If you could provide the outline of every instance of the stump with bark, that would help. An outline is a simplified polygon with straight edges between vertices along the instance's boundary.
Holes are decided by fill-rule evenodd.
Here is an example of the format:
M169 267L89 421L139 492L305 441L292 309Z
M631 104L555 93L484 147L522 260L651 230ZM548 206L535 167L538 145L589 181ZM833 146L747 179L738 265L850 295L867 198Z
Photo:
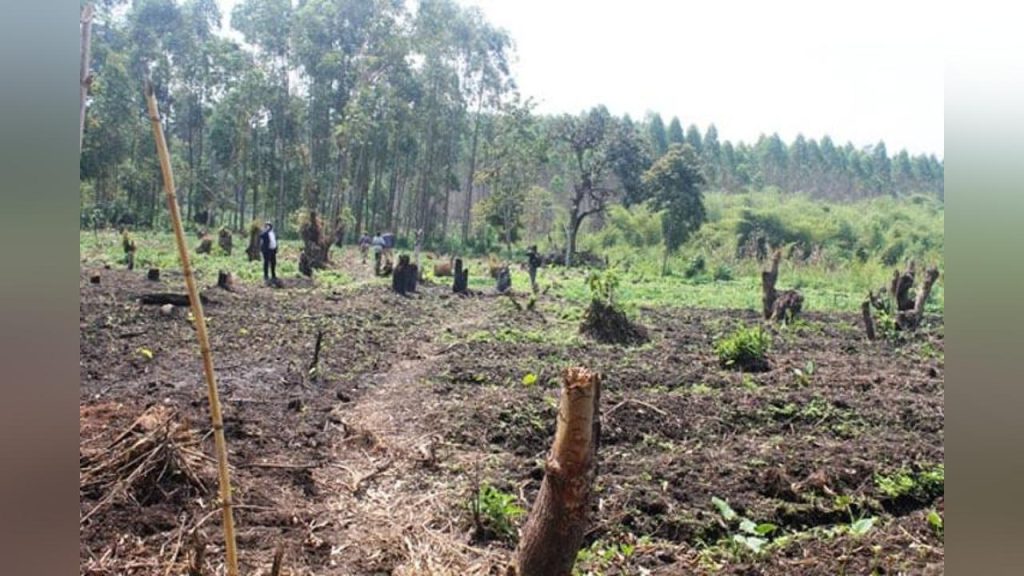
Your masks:
M300 226L300 236L304 242L303 251L306 255L308 267L318 269L324 269L329 259L329 251L332 243L323 230L319 216L315 210L311 210Z
M908 310L901 310L897 316L897 327L902 330L914 330L919 326L924 314L924 309L933 287L939 276L939 272L936 267L932 267L926 270L924 280L920 289L913 300L913 306Z
M313 264L305 249L300 252L298 266L300 273L307 277L312 277L313 273Z
M399 261L392 273L392 288L394 292L403 295L410 293L415 292L416 282L418 271L416 266L410 262L410 257L404 254L399 257Z
M218 244L222 251L227 255L231 254L233 247L233 238L231 232L226 228L221 228L218 233Z
M222 289L228 291L234 291L234 282L233 277L231 273L223 270L220 270L218 274L217 286Z
M209 236L205 236L201 239L200 243L196 249L197 254L210 254L212 250L213 242Z
M539 493L524 527L516 552L515 565L519 576L567 576L571 573L588 525L592 487L597 473L597 452L600 441L600 375L578 367L565 370L555 437L545 467L545 474Z
M770 267L761 273L762 281L762 312L765 320L779 321L786 323L793 319L802 310L803 296L796 290L777 291L776 286L778 278L779 265L782 255L781 250L776 249L772 255Z
M876 324L871 310L877 311L883 320L882 328L892 331L912 331L918 328L923 318L925 306L933 288L940 274L936 267L930 267L925 271L923 283L915 293L913 289L916 276L915 264L911 260L904 271L894 270L889 286L880 290L877 294L870 292L860 307L867 337L872 341L877 337Z
M505 264L498 272L496 279L496 289L498 293L504 293L510 289L512 281L509 267Z
M468 279L469 269L463 267L463 263L461 259L456 259L455 262L454 278L453 283L453 293L464 295L468 295Z
M259 237L262 231L260 226L257 222L253 222L249 228L249 241L246 249L246 253L249 262L257 261L260 260L261 254L260 255Z
M158 282L160 279L160 272L159 268L150 268L147 273L147 280Z
M797 316L802 311L803 297L797 290L786 290L777 293L772 306L771 320L779 322L787 323Z

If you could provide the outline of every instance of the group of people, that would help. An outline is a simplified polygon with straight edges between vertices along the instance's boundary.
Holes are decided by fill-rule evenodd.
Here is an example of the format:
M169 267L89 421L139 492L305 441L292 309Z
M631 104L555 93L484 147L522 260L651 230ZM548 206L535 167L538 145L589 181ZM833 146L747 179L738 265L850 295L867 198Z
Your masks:
M392 251L395 245L393 234L377 232L372 238L365 232L360 238L358 244L363 263L366 263L367 253L372 249L374 256L374 266L375 274L380 275L383 267L391 268ZM259 246L263 261L263 269L264 283L269 286L277 283L276 266L278 243L275 230L272 223L267 220L259 237ZM543 264L543 259L539 253L535 244L528 248L527 255L527 266L532 291L537 294L536 272ZM417 248L418 250L420 233L417 232Z
M365 264L368 251L372 248L374 256L374 266L375 274L380 275L382 268L392 268L392 253L395 243L393 234L377 232L372 238L365 232L360 238L358 243L363 263Z

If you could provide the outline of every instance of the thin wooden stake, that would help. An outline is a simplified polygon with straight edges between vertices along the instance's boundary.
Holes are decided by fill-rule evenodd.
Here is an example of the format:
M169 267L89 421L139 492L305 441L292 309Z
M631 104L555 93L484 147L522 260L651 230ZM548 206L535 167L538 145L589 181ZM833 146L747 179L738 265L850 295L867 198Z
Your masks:
M232 509L232 498L223 421L203 309L190 263L176 195L172 170L152 85L147 82L145 94L163 176L164 186L180 259L186 284L203 361L204 371L208 388L208 394L218 467L221 505L222 509L227 571L228 576L238 576L237 550Z

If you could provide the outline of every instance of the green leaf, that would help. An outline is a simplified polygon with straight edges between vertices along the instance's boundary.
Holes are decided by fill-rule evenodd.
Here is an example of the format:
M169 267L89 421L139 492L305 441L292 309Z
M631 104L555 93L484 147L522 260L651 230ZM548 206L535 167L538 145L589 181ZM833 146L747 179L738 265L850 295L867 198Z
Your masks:
M870 517L866 518L863 518L851 524L850 531L854 536L862 536L868 533L872 528L877 519L874 517Z
M152 360L154 356L153 352L147 348L139 348L137 352L142 356L148 360Z
M943 527L943 519L934 509L927 514L927 520L931 526L937 530L941 530Z
M769 534L773 532L777 529L776 525L769 523L762 523L755 526L755 531L757 535L764 536Z
M712 501L725 521L731 521L737 518L738 516L735 511L731 508L727 502L717 497L712 497Z
M528 387L535 385L538 379L537 375L533 373L528 373L522 377L522 381L523 385Z
M766 539L753 536L746 536L737 534L733 536L734 542L739 543L755 553L760 553L764 545L768 542Z

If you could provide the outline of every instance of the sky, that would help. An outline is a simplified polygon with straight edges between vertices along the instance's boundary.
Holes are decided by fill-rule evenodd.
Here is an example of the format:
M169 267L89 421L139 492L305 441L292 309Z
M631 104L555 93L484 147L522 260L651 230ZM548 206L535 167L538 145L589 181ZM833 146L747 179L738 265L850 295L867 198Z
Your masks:
M637 121L650 112L660 112L666 124L675 115L687 126L695 123L703 131L714 122L720 139L754 141L761 135L777 132L787 143L800 133L811 139L828 134L835 142L866 146L884 140L891 155L901 149L944 157L944 58L942 6L917 0L894 2L863 0L853 4L802 0L689 2L671 0L588 1L582 0L456 0L464 6L479 6L491 23L507 30L515 43L517 56L512 71L522 93L535 99L541 113L576 113L604 103L613 114L628 114ZM220 0L226 18L235 0Z

